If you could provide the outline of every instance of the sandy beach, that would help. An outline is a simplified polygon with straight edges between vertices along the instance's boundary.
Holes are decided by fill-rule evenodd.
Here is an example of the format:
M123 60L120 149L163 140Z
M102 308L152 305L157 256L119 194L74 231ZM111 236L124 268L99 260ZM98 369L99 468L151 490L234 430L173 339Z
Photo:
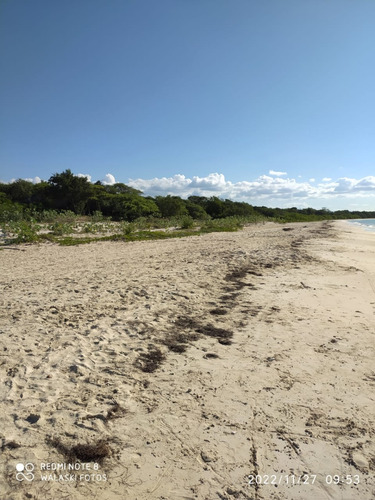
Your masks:
M0 250L1 276L0 371L1 375L0 496L2 500L40 499L105 500L286 500L370 500L375 498L375 357L375 233L368 233L341 221L279 225L271 223L249 226L237 233L213 233L195 237L149 242L101 242L69 248L47 244L10 247ZM61 469L71 463L78 469Z

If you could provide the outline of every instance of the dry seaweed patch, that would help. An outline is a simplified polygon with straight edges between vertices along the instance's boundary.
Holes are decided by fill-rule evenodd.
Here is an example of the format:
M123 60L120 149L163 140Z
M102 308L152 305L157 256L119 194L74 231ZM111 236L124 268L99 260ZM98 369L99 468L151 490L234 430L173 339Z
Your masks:
M185 352L188 347L189 342L198 340L199 336L194 334L189 336L189 335L182 333L170 333L162 340L162 344L168 347L171 352L181 353Z
M115 404L111 406L106 415L100 414L101 413L92 415L90 414L82 417L82 420L98 419L103 421L104 423L108 423L108 421L118 418L122 418L127 412L126 408L121 407L117 402ZM110 371L113 373L115 372Z
M203 356L204 359L216 359L220 357L215 353L208 353Z
M191 330L202 335L219 339L217 340L230 339L233 337L233 332L222 328L218 328L211 324L203 325L198 322L194 319L189 317L179 317L177 321L176 320L176 325L182 328Z
M221 308L217 308L210 310L210 314L215 315L224 315L228 314L228 310Z
M165 356L159 348L155 347L156 348L151 349L146 353L142 353L139 357L135 362L135 366L143 371L147 373L151 373L155 371L165 359Z
M175 322L175 326L186 330L195 330L198 326L198 324L196 320L191 317L187 316L179 316Z
M229 339L233 337L233 332L230 331L222 328L218 328L211 324L207 324L209 325L198 327L196 331L201 334L207 336L214 338L220 339L221 340L225 339Z
M185 316L181 316L174 322L173 331L166 334L164 339L160 340L161 344L167 347L169 351L181 354L185 352L191 342L197 341L205 336L217 339L220 344L225 345L231 345L232 342L233 332L225 329L216 327L213 324L203 325L191 317ZM146 353L142 353L133 364L139 369L147 373L151 373L157 370L161 364L165 361L166 356L159 348L154 347ZM177 331L179 329L184 331Z
M179 343L172 340L171 340L163 342L167 345L167 346L170 351L181 354L186 351L188 346L185 344Z
M292 247L298 247L302 245L303 244L303 240L301 239L296 239L292 241L291 244Z
M118 418L120 418L126 414L127 410L120 405L117 402L108 410L106 418L107 421Z
M225 294L221 296L220 296L219 300L223 302L229 301L233 301L234 302L240 294L239 292L233 292L229 294Z
M248 273L249 269L247 267L243 267L239 269L236 269L230 272L225 276L225 280L228 281L236 281L245 277Z
M64 445L59 438L47 438L46 442L61 454L70 462L72 462L77 459L83 462L95 462L100 463L112 453L107 440L100 440L91 444L79 444L72 446Z
M258 277L263 276L259 269L257 265L250 263L249 265L233 270L227 274L224 278L226 282L231 282L230 286L223 287L223 291L227 292L231 292L233 289L233 287L238 290L240 290L245 287L256 289L253 284L242 281L247 275L252 275ZM263 263L263 267L273 267L273 264L269 263Z
M13 441L7 441L3 442L0 448L0 451L5 451L6 449L13 450L18 448L22 446L16 442L12 440Z
M220 290L222 294L218 299L218 304L206 312L214 317L224 316L228 314L239 305L239 298L244 287L254 291L258 289L255 284L246 282L246 277L252 276L256 279L264 276L269 270L274 269L291 261L293 266L297 262L315 260L299 248L305 239L299 235L287 243L287 247L275 247L275 251L265 259L264 252L256 251L247 261L237 268L231 269L224 275ZM211 323L205 324L195 318L195 313L190 316L178 316L176 320L164 334L162 339L155 341L168 349L165 354L157 347L152 348L146 353L142 353L134 363L137 368L147 373L152 373L164 362L168 351L180 354L185 353L191 343L205 337L216 338L221 345L232 345L233 332L227 329L218 327ZM245 326L249 319L258 315L261 310L261 306L252 306L248 308L244 308L239 311L243 316L243 320L236 322L237 326ZM140 322L133 322L132 326L138 333L140 329ZM147 327L143 325L142 334L146 334ZM216 304L210 301L211 307ZM149 331L147 337L150 338Z
M230 345L233 334L231 331L222 328L218 328L211 324L205 325L201 324L191 317L179 317L175 323L175 326L184 330L184 333L172 333L166 336L162 343L167 346L169 350L179 353L185 352L191 342L194 342L205 336L217 338L220 343L226 345ZM187 330L191 332L186 334ZM226 314L225 310L224 314Z
M222 345L232 345L233 341L228 338L221 338L223 339L218 339L218 343L220 343Z

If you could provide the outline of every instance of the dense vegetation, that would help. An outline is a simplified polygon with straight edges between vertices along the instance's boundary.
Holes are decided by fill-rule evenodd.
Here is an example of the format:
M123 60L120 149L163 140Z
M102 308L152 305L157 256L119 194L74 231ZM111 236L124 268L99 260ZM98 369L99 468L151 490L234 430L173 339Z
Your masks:
M228 199L223 200L217 197L191 196L186 200L176 196L143 196L141 192L122 183L111 185L104 185L99 181L93 184L84 177L74 175L70 170L52 175L48 181L43 181L37 184L20 179L8 184L0 183L0 221L3 232L16 235L15 241L35 241L42 236L47 239L74 233L101 234L101 238L120 238L133 239L141 237L175 237L175 235L158 232L150 235L150 230L174 226L186 232L201 232L225 230L236 230L245 223L269 220L280 222L311 221L329 219L346 219L375 218L375 212L351 212L344 210L333 212L327 209L316 210L312 208L300 209L294 207L285 209L254 206L244 202L235 202ZM112 221L117 221L117 226L112 225Z

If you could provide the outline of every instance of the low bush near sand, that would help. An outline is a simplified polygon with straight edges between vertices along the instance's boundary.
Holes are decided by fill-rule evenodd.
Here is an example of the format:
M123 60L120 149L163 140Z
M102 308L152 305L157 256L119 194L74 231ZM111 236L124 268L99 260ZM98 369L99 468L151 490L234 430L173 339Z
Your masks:
M144 217L137 219L132 222L122 221L112 221L105 218L98 212L92 216L78 216L71 211L58 212L51 210L38 212L38 220L33 218L0 222L1 244L28 243L47 241L58 243L62 245L74 245L99 241L116 240L131 241L183 237L213 232L237 231L247 223L259 222L258 218L232 217L217 219L194 220L191 216L172 217L168 218Z
M2 230L5 237L9 239L15 243L30 243L38 241L38 233L41 227L33 222L20 221L14 222L13 221L2 225Z
M135 230L136 226L134 224L126 222L123 222L122 225L122 232L124 235L128 235L132 234Z
M194 225L194 219L190 216L184 216L186 217L182 217L181 220L180 225L181 229L189 229L193 227Z
M240 218L236 217L229 217L227 218L211 220L206 222L202 225L201 230L203 232L228 231L236 231L244 226L244 222Z
M64 222L55 222L55 223L49 226L49 228L53 234L57 236L61 236L66 234L70 234L74 232L73 224Z

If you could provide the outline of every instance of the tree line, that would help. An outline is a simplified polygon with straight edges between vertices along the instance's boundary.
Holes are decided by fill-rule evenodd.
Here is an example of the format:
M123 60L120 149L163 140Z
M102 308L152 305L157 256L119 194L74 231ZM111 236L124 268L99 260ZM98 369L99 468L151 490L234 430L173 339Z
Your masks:
M121 183L110 185L105 185L99 181L91 184L86 177L76 176L68 169L63 172L52 175L48 181L43 181L37 184L21 179L8 184L0 183L0 213L31 209L35 211L51 210L64 211L69 210L79 215L91 215L98 212L115 220L123 220L131 222L140 217L178 217L189 216L194 219L217 219L235 216L250 217L261 216L275 220L292 221L303 221L329 219L375 218L375 212L339 210L333 212L325 208L318 210L311 208L300 209L293 207L284 209L261 206L254 206L245 202L237 202L227 199L223 200L217 197L191 196L186 199L176 196L144 196L141 191Z

